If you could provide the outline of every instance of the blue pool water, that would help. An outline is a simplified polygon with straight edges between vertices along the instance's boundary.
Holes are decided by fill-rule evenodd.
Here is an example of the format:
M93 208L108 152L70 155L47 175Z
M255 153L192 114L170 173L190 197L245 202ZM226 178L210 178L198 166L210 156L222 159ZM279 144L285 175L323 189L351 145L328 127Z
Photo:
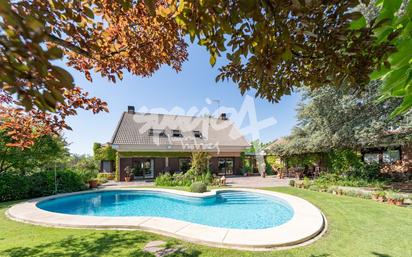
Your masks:
M292 218L293 214L293 209L285 202L277 198L261 194L238 191L226 191L220 192L215 196L204 198L200 198L181 196L170 193L166 193L154 191L119 190L117 191L109 191L81 194L48 200L38 203L37 206L42 209L53 212L68 214L98 216L148 216L165 217L206 225L218 227L245 229L260 229L278 226L286 222Z

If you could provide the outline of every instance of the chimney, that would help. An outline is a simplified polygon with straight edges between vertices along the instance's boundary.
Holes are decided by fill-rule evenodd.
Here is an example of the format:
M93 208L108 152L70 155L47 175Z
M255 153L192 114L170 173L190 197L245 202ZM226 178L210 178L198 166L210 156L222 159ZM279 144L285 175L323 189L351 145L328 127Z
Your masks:
M135 113L135 107L133 106L128 106L128 113L133 114Z
M221 120L227 120L228 119L226 113L221 113L219 117Z

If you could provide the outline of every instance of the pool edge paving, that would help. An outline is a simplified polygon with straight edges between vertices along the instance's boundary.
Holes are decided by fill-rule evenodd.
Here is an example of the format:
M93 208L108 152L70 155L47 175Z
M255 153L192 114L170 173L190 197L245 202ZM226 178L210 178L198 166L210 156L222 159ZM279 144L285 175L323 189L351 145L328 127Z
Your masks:
M6 211L6 215L13 220L37 225L67 228L119 229L135 229L148 231L204 245L229 248L253 250L268 250L276 248L289 248L304 245L319 238L326 229L327 223L321 211L311 203L301 198L287 194L264 190L243 188L219 189L204 193L194 193L170 189L156 188L114 188L112 189L94 190L79 192L56 195L29 200L12 206ZM215 227L168 218L158 217L121 217L91 216L64 214L46 211L35 206L38 202L66 196L95 192L112 191L117 190L142 190L162 192L192 197L210 197L221 191L242 191L274 196L287 202L293 209L294 215L288 222L276 227L264 229L238 229Z

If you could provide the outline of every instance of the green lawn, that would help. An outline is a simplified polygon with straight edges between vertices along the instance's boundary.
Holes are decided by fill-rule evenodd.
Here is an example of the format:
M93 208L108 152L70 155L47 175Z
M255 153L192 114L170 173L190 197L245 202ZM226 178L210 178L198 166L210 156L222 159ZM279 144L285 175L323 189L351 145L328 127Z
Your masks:
M4 212L12 203L0 203L0 256L14 256L18 257L31 256L38 257L63 256L154 256L140 251L148 241L160 239L167 240L171 245L181 243L188 250L172 256L217 256L233 257L246 256L300 256L323 257L331 256L346 257L353 256L360 257L367 256L388 257L403 256L408 257L412 256L412 208L402 208L374 202L369 200L340 196L294 188L277 188L272 190L292 194L306 199L321 208L328 220L329 224L328 232L319 240L308 246L288 250L265 252L249 252L206 247L187 243L149 233L138 231L122 231L66 229L49 228L29 225L11 221L5 217Z

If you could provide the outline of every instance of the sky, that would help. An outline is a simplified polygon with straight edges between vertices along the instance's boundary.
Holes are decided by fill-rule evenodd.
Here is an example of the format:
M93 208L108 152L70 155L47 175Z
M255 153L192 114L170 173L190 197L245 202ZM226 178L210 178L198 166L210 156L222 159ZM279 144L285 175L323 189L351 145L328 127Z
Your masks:
M122 113L127 110L128 105L135 106L136 110L143 109L158 113L192 113L194 107L198 109L207 108L212 113L216 113L218 105L214 100L219 100L222 113L225 107L234 108L239 111L243 105L253 114L253 104L256 109L256 115L258 122L262 121L257 137L265 143L289 134L291 129L296 124L296 106L300 98L298 94L283 97L279 103L271 103L263 99L254 98L254 92L248 92L242 96L236 84L231 82L215 82L215 78L218 73L218 67L224 63L223 58L218 60L214 68L209 63L209 54L204 48L193 44L188 47L189 59L183 64L182 71L178 73L169 67L164 66L150 77L144 78L125 73L123 80L113 84L98 74L92 74L93 82L87 81L82 73L68 67L63 63L57 64L68 69L73 76L76 84L89 92L91 96L98 96L107 102L110 112L95 114L89 111L79 110L77 116L70 117L67 121L73 130L64 133L70 152L76 154L92 154L92 146L94 142L104 143L109 142ZM247 127L249 123L248 117L238 126ZM256 138L256 134L245 136L249 141Z

